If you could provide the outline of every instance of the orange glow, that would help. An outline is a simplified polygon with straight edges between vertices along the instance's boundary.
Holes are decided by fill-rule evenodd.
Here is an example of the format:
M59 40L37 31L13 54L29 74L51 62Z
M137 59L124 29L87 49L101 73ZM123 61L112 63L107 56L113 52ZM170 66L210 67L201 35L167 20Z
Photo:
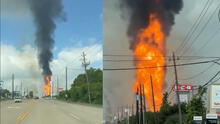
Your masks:
M50 94L51 88L50 90L51 86L50 81L51 81L51 77L48 75L46 75L44 80L45 80L44 88L45 96L50 96Z
M136 69L137 68L152 67L159 66L163 66L165 65L165 61L164 54L165 54L164 49L165 46L164 41L165 41L163 31L162 33L161 25L156 15L155 14L151 14L149 18L149 24L145 29L141 29L137 35L137 41L136 43L133 51L135 60L145 60L143 61L139 61L135 62ZM144 93L146 97L146 101L148 105L150 111L153 111L153 103L150 79L150 75L152 76L152 80L154 89L154 93L155 105L156 111L159 111L161 106L163 93L162 92L163 85L164 81L165 69L161 67L156 67L158 68L138 69L134 72L136 77L133 87L133 91L137 93L137 89L140 85L140 84L144 85Z

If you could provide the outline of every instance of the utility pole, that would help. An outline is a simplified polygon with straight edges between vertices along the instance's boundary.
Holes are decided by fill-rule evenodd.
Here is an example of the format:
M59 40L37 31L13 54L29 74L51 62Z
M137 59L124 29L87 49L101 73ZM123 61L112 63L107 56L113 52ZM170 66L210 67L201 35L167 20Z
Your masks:
M59 96L59 79L57 74L57 96Z
M219 23L220 21L220 8L218 13Z
M66 93L65 96L67 101L67 96L68 98L67 93L67 73L68 69L67 71L68 68L66 66L66 90L65 88Z
M157 124L157 122L156 119L157 121L156 116L156 112L155 105L154 92L153 84L152 80L152 76L150 75L151 88L152 94L153 103L154 115L154 120L155 124Z
M21 79L21 83L20 86L21 84L20 89L20 94L22 98L22 81Z
M141 124L139 122L139 93L138 95L139 91L139 88L137 86L136 99L136 118L137 124Z
M140 91L139 89L140 93L140 121L141 119L140 124L143 124L143 107L142 94L142 88L140 83Z
M12 74L12 99L14 99L14 74Z
M51 83L50 88L51 86L51 92L50 90L51 94L50 92L51 96L50 94L51 99L53 99L53 81L50 81L50 85Z
M175 83L177 88L176 92L178 104L179 116L179 123L182 124L183 124L182 121L182 115L180 101L178 87L179 86L178 83L177 68L176 67L175 55L173 51L173 60L174 64L175 78Z
M146 106L146 101L145 94L144 90L145 92L144 88L144 84L143 86L143 91L142 89L143 94L143 98L144 104L143 102L144 106L143 116L143 120L144 124L145 124L145 118Z
M86 61L86 56L84 52L83 53L82 58L83 56L83 61L82 66L84 67L86 79L88 88L88 92L89 102L91 105L91 99L90 90L90 86L88 78L87 70L87 66L91 63L87 62Z

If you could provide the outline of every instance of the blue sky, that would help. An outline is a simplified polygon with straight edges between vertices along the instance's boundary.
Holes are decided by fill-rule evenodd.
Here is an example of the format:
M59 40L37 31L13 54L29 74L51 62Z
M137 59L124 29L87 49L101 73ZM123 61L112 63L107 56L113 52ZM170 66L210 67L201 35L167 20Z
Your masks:
M97 0L93 1L87 0L63 0L64 10L67 20L64 22L60 21L56 21L57 25L57 28L54 35L55 41L55 48L54 52L55 52L54 56L56 59L58 53L64 48L69 47L75 47L86 46L97 43L98 44L102 44L102 0ZM35 29L32 18L26 16L19 18L8 18L9 15L3 12L1 15L1 39L5 45L6 44L12 45L18 48L24 44L30 44L34 47L34 33Z

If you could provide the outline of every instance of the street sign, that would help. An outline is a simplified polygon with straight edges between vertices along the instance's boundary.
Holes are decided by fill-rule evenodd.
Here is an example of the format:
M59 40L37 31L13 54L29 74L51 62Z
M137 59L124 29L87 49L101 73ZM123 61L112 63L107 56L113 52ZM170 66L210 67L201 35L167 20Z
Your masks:
M220 108L220 85L212 85L211 88L211 101L210 99L211 103L211 108Z
M206 124L217 124L217 120L218 120L217 114L207 114L206 117Z
M193 86L190 84L179 84L178 87L175 85L173 86L175 91L189 91L193 89Z
M193 116L193 124L202 124L202 116Z
M188 103L188 94L179 94L179 98L181 103Z

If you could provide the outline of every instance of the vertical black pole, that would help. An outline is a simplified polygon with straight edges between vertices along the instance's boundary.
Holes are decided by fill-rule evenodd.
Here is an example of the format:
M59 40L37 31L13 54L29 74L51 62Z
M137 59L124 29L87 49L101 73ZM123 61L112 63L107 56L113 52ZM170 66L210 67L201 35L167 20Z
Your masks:
M12 74L12 99L14 99L14 74Z
M144 111L143 112L143 120L144 124L145 124L145 120L146 106L146 102L144 89L144 85L142 86L143 98L143 105L144 103L143 107Z
M131 124L133 124L133 114L134 116L133 111L133 105L132 103L132 107L131 118Z
M180 101L178 87L178 79L176 66L175 55L173 52L173 60L174 64L175 78L175 83L177 88L176 93L178 103L179 115L179 123L182 124L182 115Z
M65 76L66 80L66 84L65 93L66 91L65 95L66 101L68 96L67 91L67 66L66 68L66 78Z
M140 124L143 124L143 107L142 94L142 88L140 83L140 91L139 89L140 93Z
M136 100L136 118L137 124L139 124L139 94L138 93L139 91L137 87Z
M154 120L155 124L157 124L156 117L156 112L155 105L154 92L153 84L152 80L152 76L150 75L151 88L152 90L151 89L152 93L152 97L153 101L152 99L153 103L154 115Z

